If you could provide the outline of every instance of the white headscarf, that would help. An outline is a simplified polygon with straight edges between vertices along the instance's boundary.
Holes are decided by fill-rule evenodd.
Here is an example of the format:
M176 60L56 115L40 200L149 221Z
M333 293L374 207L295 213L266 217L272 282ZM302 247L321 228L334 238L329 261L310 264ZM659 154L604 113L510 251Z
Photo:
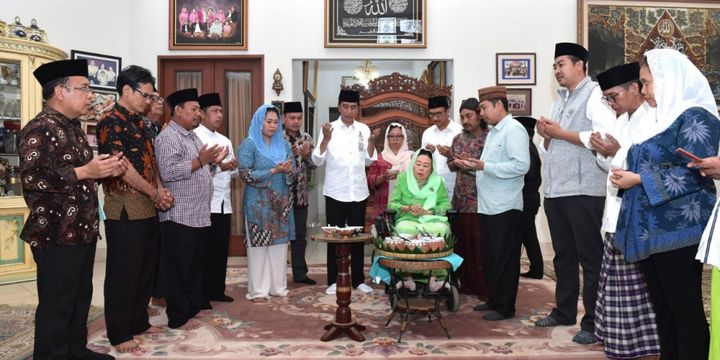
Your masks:
M635 143L644 141L664 131L671 126L674 122L683 112L692 107L702 107L719 119L716 102L707 79L686 56L674 49L654 49L645 53L650 71L653 77L653 87L657 108L655 122L652 127L640 126L646 130L633 139Z
M386 129L382 154L383 159L392 165L391 169L402 171L406 170L414 152L409 150L407 139L408 138L406 130L402 124L394 122L389 125ZM403 137L403 142L396 155L390 148L388 138L389 132L392 127L400 127Z

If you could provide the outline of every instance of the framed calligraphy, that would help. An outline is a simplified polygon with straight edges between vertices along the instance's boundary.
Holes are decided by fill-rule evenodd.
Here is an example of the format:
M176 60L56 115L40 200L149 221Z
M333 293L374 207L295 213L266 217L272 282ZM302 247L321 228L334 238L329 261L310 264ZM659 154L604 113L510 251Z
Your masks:
M214 0L210 2L203 0L169 0L169 50L248 50L247 37L247 20L248 0Z
M426 0L325 0L325 47L383 47L426 48Z
M591 59L588 63L588 74L594 78L598 73L615 66L634 61L639 61L647 50L667 47L674 48L683 53L701 70L708 80L717 102L720 102L720 32L707 29L718 29L720 25L720 4L715 0L676 1L660 0L649 1L627 0L578 0L578 43L585 45L591 53Z

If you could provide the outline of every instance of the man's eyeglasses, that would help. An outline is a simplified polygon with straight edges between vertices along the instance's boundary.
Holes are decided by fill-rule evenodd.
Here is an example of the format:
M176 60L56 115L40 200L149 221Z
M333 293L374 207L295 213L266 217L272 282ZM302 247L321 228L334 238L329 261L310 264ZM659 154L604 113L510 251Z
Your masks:
M151 100L159 104L163 104L165 100L164 98L158 95L152 95Z
M617 92L613 94L609 94L605 96L604 95L601 99L607 103L615 103L616 99L617 96L625 90L626 89L622 89Z
M87 86L81 87L63 86L65 88L69 90L77 90L85 94L91 93L93 91Z
M154 100L153 99L154 95L146 93L143 91L137 88L132 89L137 92L141 95L146 99Z
M429 112L428 115L430 118L441 117L445 112L446 111L441 111L439 112Z
M386 137L390 140L401 140L405 137L402 135L389 135Z

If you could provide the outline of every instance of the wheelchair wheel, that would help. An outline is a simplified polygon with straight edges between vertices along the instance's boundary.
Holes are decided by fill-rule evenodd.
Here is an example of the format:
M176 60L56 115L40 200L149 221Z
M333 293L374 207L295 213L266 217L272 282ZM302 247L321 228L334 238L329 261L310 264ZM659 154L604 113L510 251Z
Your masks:
M456 286L452 285L450 291L449 295L448 293L447 306L448 310L452 312L456 312L459 308L460 302L460 297L459 292Z

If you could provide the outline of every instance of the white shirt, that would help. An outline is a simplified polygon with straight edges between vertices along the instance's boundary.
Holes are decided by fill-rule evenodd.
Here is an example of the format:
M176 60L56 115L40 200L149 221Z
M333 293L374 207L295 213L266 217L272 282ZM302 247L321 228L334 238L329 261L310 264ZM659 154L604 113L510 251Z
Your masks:
M213 193L211 203L211 213L226 214L232 213L231 194L231 178L238 175L237 169L232 171L222 171L219 167L215 167L212 173L213 177ZM227 137L217 132L212 131L200 124L194 131L203 144L210 146L217 144L222 147L228 147L229 151L227 156L223 162L231 161L235 158L232 143Z
M322 129L317 137L317 143L312 153L312 160L316 167L326 163L323 195L330 197L341 202L357 202L365 200L369 196L365 168L378 158L375 150L371 158L368 154L368 141L371 133L369 127L355 120L350 126L345 125L340 118L330 123L333 129L331 138L324 153L320 153L320 145L324 139Z
M426 129L423 133L421 141L421 147L424 148L429 144L438 145L451 146L454 137L462 132L462 126L450 119L448 125L445 129L441 130L435 125L432 126ZM447 164L447 158L439 153L437 149L433 153L434 163L437 167L436 171L445 181L447 191L449 198L452 198L455 185L456 174L450 170Z
M618 189L614 187L610 181L611 169L616 168L627 168L627 163L626 158L630 147L633 143L632 138L632 134L637 131L639 127L646 126L650 119L655 117L655 109L650 107L645 101L629 118L627 112L619 116L616 121L615 128L609 133L619 142L621 147L617 152L614 157L604 158L605 161L599 162L608 173L606 184L606 190L605 205L601 230L608 233L615 233L622 202L622 197L617 197Z

